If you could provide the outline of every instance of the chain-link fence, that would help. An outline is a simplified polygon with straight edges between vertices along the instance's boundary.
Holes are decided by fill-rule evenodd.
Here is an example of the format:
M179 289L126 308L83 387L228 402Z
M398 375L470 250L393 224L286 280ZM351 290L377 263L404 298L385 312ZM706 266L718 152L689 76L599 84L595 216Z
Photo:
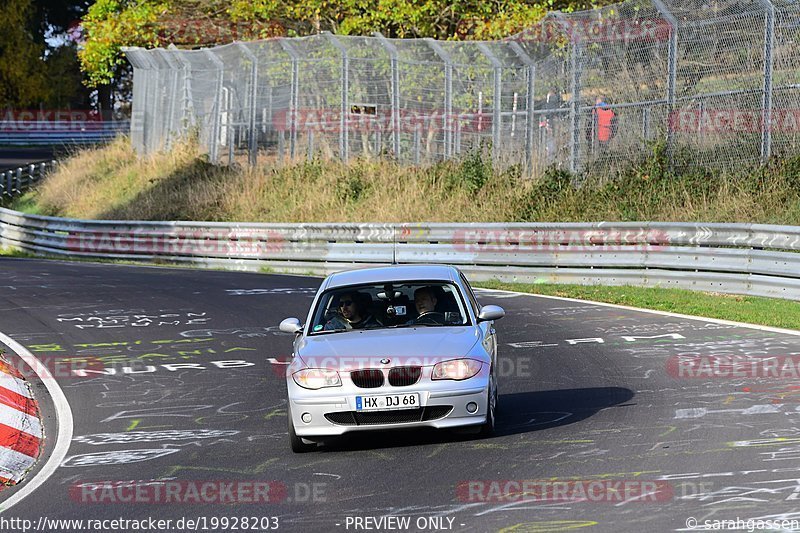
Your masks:
M169 148L176 139L196 135L214 162L270 157L273 162L314 157L340 158L384 156L411 163L457 158L477 148L487 151L498 165L524 164L532 173L554 164L575 172L600 168L649 153L659 141L674 162L687 161L717 167L734 167L797 151L800 134L800 0L635 0L597 10L572 13L551 13L536 26L503 40L490 42L387 39L378 33L371 37L336 36L328 33L302 38L281 38L194 50L129 48L125 52L134 69L132 143L142 155Z

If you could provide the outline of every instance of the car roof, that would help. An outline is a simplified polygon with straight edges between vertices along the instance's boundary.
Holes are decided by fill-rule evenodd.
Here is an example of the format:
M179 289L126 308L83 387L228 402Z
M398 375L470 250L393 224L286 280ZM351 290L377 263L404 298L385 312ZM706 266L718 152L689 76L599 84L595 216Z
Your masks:
M456 281L458 277L458 270L454 267L446 265L435 265L426 264L422 265L395 265L383 267L375 267L350 270L336 273L329 276L323 288L333 288L361 284L420 280L429 281Z

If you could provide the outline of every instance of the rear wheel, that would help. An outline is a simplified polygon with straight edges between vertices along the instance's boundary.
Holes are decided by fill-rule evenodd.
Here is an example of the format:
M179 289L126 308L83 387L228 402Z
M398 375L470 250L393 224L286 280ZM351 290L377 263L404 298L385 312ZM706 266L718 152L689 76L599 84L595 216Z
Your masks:
M288 432L291 448L294 453L305 453L313 450L317 447L315 443L311 443L296 435L292 415L290 409L287 409L288 425Z

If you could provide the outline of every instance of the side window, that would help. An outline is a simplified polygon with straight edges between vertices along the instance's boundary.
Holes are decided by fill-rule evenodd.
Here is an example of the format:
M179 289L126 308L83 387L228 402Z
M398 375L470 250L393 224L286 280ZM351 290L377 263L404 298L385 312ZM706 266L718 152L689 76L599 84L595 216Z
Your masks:
M460 273L461 280L463 284L467 289L467 295L471 305L474 311L476 317L479 313L481 307L478 303L470 284L466 278L463 273Z

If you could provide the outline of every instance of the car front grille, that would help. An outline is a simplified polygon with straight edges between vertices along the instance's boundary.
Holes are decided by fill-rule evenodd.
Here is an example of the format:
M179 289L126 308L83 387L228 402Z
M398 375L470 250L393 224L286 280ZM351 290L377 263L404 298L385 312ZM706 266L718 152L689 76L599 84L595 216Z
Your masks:
M417 366L409 366L407 367L396 367L391 369L388 374L388 379L391 386L409 386L414 384L419 380L421 373L421 367Z
M369 369L365 370L358 370L350 372L351 379L356 386L362 388L374 388L381 387L384 382L384 376L382 371L377 369Z
M405 423L436 420L444 417L452 411L453 406L431 406L421 408L385 411L362 412L356 411L344 411L324 414L325 418L332 423L339 425L356 426Z

